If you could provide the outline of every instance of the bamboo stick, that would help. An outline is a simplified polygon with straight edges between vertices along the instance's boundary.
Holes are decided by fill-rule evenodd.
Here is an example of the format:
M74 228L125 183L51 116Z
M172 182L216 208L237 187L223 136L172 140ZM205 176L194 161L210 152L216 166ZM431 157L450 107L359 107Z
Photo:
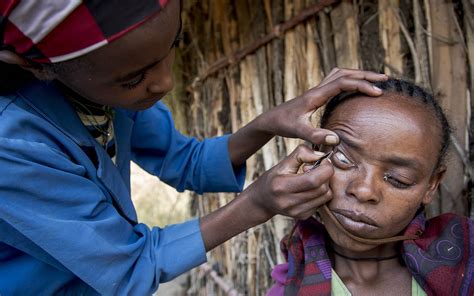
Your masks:
M431 14L432 16L431 9L431 0L423 0L424 4L424 9L426 17L426 31L429 32L433 32L432 27ZM431 65L433 65L433 48L431 40L431 38L427 38L428 59L429 60L430 70L430 78L432 78L433 72L433 68L432 70ZM430 82L432 82L431 79Z
M322 68L320 63L321 59L319 49L316 42L317 27L315 19L306 23L306 55L307 67L306 72L307 82L304 88L307 89L314 87L320 83L323 79L323 75Z
M421 81L420 59L419 59L415 44L411 36L409 31L403 22L398 11L394 11L395 16L398 21L398 23L407 43L411 53L414 66L415 78L415 83L420 83Z
M390 75L403 73L403 60L401 51L400 28L399 23L395 14L398 10L400 5L399 0L378 0L379 24L379 32L385 54L384 63L384 72L388 75Z
M472 95L472 91L474 87L474 20L473 22L474 14L474 10L470 7L474 6L467 1L469 0L462 0L463 7L464 13L464 25L466 38L467 50L468 60L470 71L470 75L471 97Z
M334 43L337 63L337 67L357 69L360 68L361 63L359 59L359 34L357 16L357 6L349 1L343 1L330 12L334 38Z
M433 60L432 73L433 85L436 86L435 92L440 99L443 106L447 112L455 131L454 135L461 147L465 147L467 143L467 108L471 108L467 104L466 90L467 88L467 79L466 58L464 49L460 41L456 44L448 43L442 40L459 40L458 32L456 28L455 20L452 19L454 10L453 3L430 0L432 32L430 38L432 45ZM452 154L450 160L450 165L444 179L444 184L447 189L443 193L442 200L442 211L450 211L462 214L467 214L467 200L463 198L462 192L465 190L464 179L459 177L464 175L464 171L463 164L459 156ZM442 38L436 38L433 36L441 36Z
M417 55L419 59L420 63L420 83L423 87L427 88L431 88L430 81L430 77L429 56L427 46L426 36L425 31L423 27L423 23L427 21L423 14L419 1L413 1L413 15L415 27L415 39Z
M471 4L466 0L462 0L464 15L464 25L466 38L467 50L468 61L469 65L470 79L470 88L468 94L468 99L469 101L468 106L471 106L470 113L468 113L468 118L469 122L468 126L470 129L470 140L471 148L473 145L473 134L472 134L474 122L472 117L473 115L473 107L472 100L474 85L474 20L473 22L474 14L473 5L471 0ZM470 195L471 204L471 208L470 217L474 219L474 206L472 206L474 203L474 193L472 190ZM474 183L472 169L473 169L471 164L471 187ZM470 150L470 159L474 159L474 151Z
M318 44L320 49L321 55L321 62L320 62L323 66L323 71L324 75L328 75L333 68L337 65L334 46L333 33L330 19L326 12L318 12L319 21L318 32L317 30Z
M202 276L206 276L208 275L219 287L221 289L229 296L239 296L244 294L241 294L236 290L228 283L214 271L210 265L206 263L205 263L198 267L202 273ZM194 294L194 292L198 289L193 285L188 291L188 295L190 294Z

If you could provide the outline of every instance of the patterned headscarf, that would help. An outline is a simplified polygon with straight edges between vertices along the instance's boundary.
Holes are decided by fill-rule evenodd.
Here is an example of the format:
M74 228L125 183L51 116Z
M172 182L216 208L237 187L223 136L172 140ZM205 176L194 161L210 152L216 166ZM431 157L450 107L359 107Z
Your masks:
M53 63L65 61L81 56L105 45L119 38L128 32L138 27L157 14L167 4L168 0L72 0L0 0L0 49L7 49L36 62Z

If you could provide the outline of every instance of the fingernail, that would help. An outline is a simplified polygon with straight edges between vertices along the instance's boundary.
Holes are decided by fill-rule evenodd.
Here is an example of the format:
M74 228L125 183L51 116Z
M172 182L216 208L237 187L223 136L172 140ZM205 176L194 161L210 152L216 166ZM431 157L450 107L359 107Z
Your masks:
M313 151L315 155L319 156L320 157L324 156L326 154L324 152L318 151Z
M378 92L382 92L382 90L376 86L373 86L374 90L376 90Z
M339 141L338 137L334 135L327 135L325 138L325 143L331 145L337 144Z

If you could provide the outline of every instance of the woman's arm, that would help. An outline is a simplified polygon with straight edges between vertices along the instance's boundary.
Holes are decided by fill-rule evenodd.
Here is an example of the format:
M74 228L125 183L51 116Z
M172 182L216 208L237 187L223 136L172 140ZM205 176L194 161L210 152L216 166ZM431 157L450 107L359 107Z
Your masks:
M312 215L323 204L330 200L331 194L327 181L333 173L332 165L325 159L320 167L306 173L297 173L303 163L312 163L321 157L322 153L315 152L301 144L296 150L281 162L270 170L266 172L235 199L225 206L201 218L200 225L206 251L208 251L232 237L250 228L266 221L277 214L281 214L301 219L305 219Z
M229 135L204 139L200 141L194 138L183 135L176 129L170 112L163 103L158 102L154 107L135 113L132 134L130 139L132 160L148 172L179 191L191 190L200 194L204 192L241 192L244 184L246 167L242 165L237 167L231 163L228 147ZM121 114L116 112L116 117Z
M42 143L29 142L22 140L0 138L0 168L8 168L8 172L0 181L0 194L2 198L0 232L0 240L30 256L31 264L46 264L54 267L56 285L65 279L60 277L66 273L76 276L99 293L107 295L144 295L152 293L160 283L168 280L206 261L205 252L235 235L270 218L276 214L285 214L303 218L312 214L315 208L330 198L327 180L332 173L332 166L327 163L309 173L296 174L301 163L314 161L321 156L303 145L279 164L264 174L235 200L224 207L204 217L199 221L195 220L162 228L149 228L142 224L129 223L114 207L110 198L98 184L89 179L85 167L70 160L67 155ZM29 180L24 183L17 180Z
M0 194L2 202L0 209L0 241L28 255L15 267L24 273L17 273L18 278L24 276L24 281L39 276L35 269L30 270L30 266L38 265L37 270L41 270L42 263L52 266L49 286L66 286L66 276L73 275L102 295L150 295L155 291L159 283L166 281L206 261L205 251L198 220L191 221L162 228L149 228L143 224L135 224L126 220L114 206L110 196L96 183L89 179L86 169L70 160L68 156L42 143L37 143L14 139L5 139L0 137L0 168L7 170L0 180ZM41 279L30 288L41 286ZM4 258L7 262L16 258Z

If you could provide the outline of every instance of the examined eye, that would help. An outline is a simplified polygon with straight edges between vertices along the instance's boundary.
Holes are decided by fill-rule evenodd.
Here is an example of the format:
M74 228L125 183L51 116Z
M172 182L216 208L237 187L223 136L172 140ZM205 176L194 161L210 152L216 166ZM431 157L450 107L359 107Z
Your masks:
M338 167L341 168L349 168L354 166L354 163L342 152L338 150L336 150L333 155L332 158L333 163Z
M338 151L334 153L334 157L338 159L340 161L344 163L348 164L352 163L350 161L342 152Z

